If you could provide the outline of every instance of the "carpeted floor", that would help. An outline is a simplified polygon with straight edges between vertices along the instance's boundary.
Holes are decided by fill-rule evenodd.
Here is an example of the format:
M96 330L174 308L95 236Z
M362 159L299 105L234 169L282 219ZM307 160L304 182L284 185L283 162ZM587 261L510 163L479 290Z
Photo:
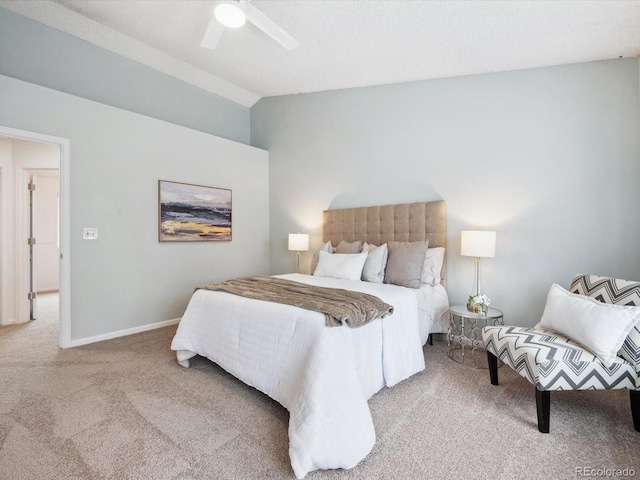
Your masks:
M188 370L179 366L169 348L175 326L69 350L59 350L57 322L38 320L22 326L0 327L0 479L132 479L175 480L208 479L294 479L288 458L287 411L271 399L231 377L212 362L197 357ZM460 366L447 358L446 343L438 342L424 348L428 369L393 388L381 391L370 400L378 441L371 454L353 470L319 471L306 476L311 480L340 479L565 479L580 477L576 468L632 469L640 476L640 433L633 431L628 391L562 392L551 395L551 434L538 434L533 387L508 368L500 368L501 386L490 386L487 371Z

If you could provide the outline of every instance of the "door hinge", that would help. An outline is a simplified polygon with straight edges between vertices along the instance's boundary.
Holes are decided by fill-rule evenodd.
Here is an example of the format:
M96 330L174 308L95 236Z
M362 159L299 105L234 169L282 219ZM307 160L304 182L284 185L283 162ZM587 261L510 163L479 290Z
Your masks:
M36 184L33 183L29 183L28 186L28 191L35 191L36 189Z
M29 292L28 295L28 300L32 300L36 299L37 295L37 293L35 292Z
M36 243L36 238L34 237L29 237L28 240L28 245L35 245Z

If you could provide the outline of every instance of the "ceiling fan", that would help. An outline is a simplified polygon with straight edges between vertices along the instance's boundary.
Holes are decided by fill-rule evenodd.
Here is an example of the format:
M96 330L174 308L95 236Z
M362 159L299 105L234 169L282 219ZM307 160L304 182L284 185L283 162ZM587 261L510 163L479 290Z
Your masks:
M247 20L260 29L278 43L288 50L294 50L300 43L254 6L247 0L224 0L218 2L214 10L214 15L206 31L202 41L201 46L212 50L216 48L223 33L226 28L238 28L244 25Z

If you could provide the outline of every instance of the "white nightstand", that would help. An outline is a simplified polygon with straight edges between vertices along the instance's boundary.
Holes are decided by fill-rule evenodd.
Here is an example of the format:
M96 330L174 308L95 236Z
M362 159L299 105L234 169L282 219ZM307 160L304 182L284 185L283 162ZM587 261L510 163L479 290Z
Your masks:
M449 319L448 344L449 348L448 357L458 363L476 368L488 368L486 352L482 338L481 331L484 326L491 325L504 325L503 314L500 310L489 308L487 314L469 312L465 305L455 305L450 307L449 312Z

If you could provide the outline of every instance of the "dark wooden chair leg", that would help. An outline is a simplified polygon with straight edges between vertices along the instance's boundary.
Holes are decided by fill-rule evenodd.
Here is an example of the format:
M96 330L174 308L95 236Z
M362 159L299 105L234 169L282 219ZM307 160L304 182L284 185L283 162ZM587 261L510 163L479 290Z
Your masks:
M541 391L536 388L536 404L537 408L538 428L541 433L549 433L549 426L550 404L550 391Z
M496 356L491 352L487 351L488 365L489 366L490 380L492 385L498 385L498 360Z
M429 334L428 339L429 345L433 346L433 335L431 334Z
M630 399L632 415L634 427L636 431L640 432L640 391L634 390L630 390Z

